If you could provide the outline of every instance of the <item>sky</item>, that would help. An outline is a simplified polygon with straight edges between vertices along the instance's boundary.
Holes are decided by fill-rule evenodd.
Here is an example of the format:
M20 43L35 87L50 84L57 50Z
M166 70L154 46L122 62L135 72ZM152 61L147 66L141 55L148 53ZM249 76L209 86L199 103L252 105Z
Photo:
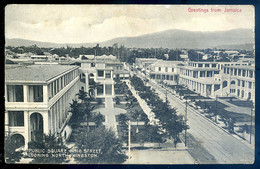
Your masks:
M119 37L132 37L172 29L180 29L192 31L221 31L241 28L250 29L254 29L254 6L226 6L181 5L177 6L171 5L99 5L16 5L12 4L5 7L5 34L6 38L20 38L45 42L64 43L86 43L101 42ZM224 12L224 8L241 9L241 12ZM208 12L189 12L189 9L197 9L201 11L208 8ZM223 10L220 12L211 12L211 8Z

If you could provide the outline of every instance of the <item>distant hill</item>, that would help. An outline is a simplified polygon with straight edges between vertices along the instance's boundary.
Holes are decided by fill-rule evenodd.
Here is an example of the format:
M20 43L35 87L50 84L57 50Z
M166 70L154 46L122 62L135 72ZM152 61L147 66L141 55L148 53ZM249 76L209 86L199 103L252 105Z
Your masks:
M235 47L240 49L249 48L252 46L247 44L254 44L254 35L252 30L248 29L238 29L226 31L205 32L193 31L188 31L176 29L172 29L174 30L170 30L154 33L144 35L135 37L125 37L117 38L103 42L92 43L73 43L63 44L44 42L33 41L21 39L6 39L6 44L12 46L27 46L35 44L40 47L64 47L67 45L74 47L86 46L94 46L98 43L102 46L110 46L116 43L120 44L124 44L125 47L148 48L157 48L161 47L166 48L194 48L202 49L206 48L223 47Z
M16 47L21 46L28 46L37 45L39 47L53 48L66 47L68 45L72 47L90 46L94 46L94 44L86 43L54 43L48 42L34 41L30 40L22 39L17 38L11 39L6 38L5 41L6 39L6 46L12 46Z

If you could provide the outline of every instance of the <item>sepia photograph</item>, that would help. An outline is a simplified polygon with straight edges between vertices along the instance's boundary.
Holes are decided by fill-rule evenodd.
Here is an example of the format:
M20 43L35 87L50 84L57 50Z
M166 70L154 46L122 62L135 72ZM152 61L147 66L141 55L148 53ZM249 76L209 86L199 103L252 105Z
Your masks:
M4 95L5 102L4 123L4 160L8 164L171 164L253 164L255 160L255 9L253 5L76 5L11 4L5 7L5 72Z

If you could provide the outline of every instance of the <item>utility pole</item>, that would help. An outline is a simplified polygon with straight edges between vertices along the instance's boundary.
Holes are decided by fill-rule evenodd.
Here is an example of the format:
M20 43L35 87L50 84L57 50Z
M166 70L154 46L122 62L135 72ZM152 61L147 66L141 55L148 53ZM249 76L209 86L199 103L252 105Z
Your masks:
M251 139L252 135L252 116L253 110L254 104L253 106L253 101L251 101L252 105L251 103L251 119L250 132L250 145L252 141L252 137Z
M128 124L128 158L130 161L131 156L130 153L131 149L130 151L131 147L131 122L129 119Z
M185 125L187 125L187 101L186 99L185 108ZM187 129L185 126L185 148L187 144L186 139L187 141Z
M216 105L215 103L216 108L215 113L215 123L217 123L217 96L216 94L216 100L215 101Z

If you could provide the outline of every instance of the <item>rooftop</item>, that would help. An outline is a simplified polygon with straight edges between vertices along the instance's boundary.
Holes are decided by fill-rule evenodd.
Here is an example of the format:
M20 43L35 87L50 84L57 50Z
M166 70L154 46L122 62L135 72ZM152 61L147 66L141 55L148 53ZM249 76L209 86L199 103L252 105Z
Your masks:
M184 62L178 61L172 61L158 60L158 61L151 65L156 66L170 67L177 66L177 64L182 63Z
M49 80L65 72L76 68L76 66L60 65L30 65L32 66L14 67L10 67L6 68L6 72L5 74L6 78L6 82L36 82L45 83Z
M223 67L232 68L238 69L249 70L255 70L254 66L246 65L233 65L231 66L225 66Z

